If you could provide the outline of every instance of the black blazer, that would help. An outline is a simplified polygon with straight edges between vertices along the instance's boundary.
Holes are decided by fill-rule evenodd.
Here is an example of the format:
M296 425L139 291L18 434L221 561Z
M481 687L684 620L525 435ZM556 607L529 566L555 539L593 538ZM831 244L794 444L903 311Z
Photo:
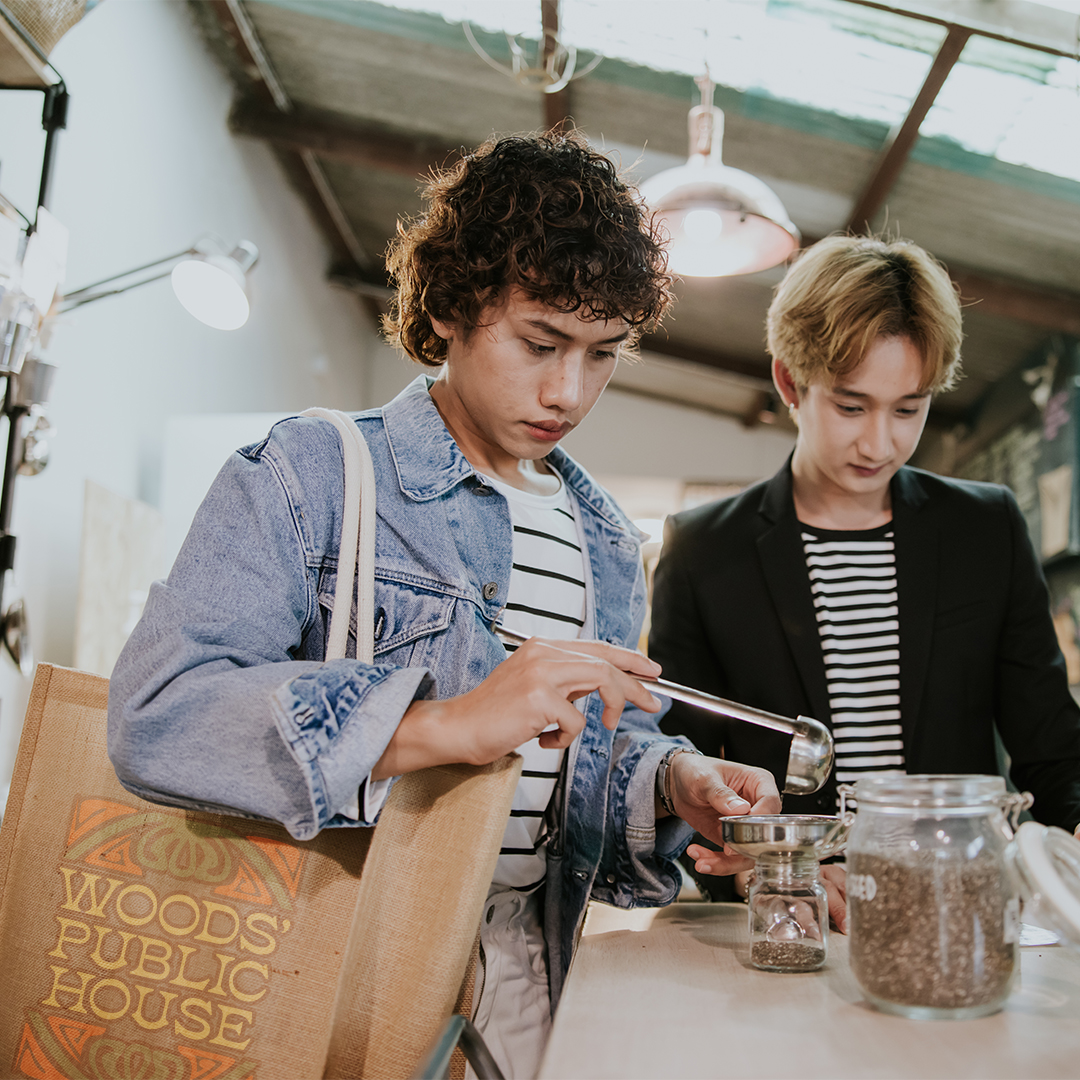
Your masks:
M908 773L999 773L994 736L995 724L1010 758L1012 782L1036 797L1032 812L1040 821L1072 830L1080 820L1080 709L1071 695L1050 614L1047 589L1020 510L1007 487L945 478L903 467L891 483L898 585L901 717ZM737 495L671 517L654 582L649 650L665 677L746 704L793 717L801 713L830 723L825 670L804 552L795 515L790 462L774 476ZM706 753L769 768L783 785L790 739L739 721L724 721L677 702L661 723L665 731L685 734ZM817 795L784 798L785 812L835 812L835 782L831 779Z

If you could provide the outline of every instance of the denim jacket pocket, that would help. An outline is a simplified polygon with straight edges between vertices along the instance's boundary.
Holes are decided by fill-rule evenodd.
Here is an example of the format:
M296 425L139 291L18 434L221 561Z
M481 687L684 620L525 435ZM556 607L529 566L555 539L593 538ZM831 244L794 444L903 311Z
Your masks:
M399 666L413 666L426 660L416 655L420 641L449 628L457 597L413 583L377 578L375 583L374 640L374 655L376 662L389 663ZM324 622L328 627L333 608L336 577L330 574L321 583L319 599ZM350 617L350 638L349 655L355 655L356 623L357 613L355 602Z

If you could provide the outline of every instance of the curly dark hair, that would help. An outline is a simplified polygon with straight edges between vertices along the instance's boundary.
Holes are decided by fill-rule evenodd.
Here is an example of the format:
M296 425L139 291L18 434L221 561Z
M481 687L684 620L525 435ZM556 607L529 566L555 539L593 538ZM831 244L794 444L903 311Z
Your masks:
M628 344L659 322L672 301L666 255L651 216L635 190L621 181L612 162L592 149L577 131L493 138L452 166L429 174L424 192L426 210L420 217L398 225L398 234L389 245L385 261L398 293L382 325L387 338L421 363L437 367L446 360L447 344L433 329L431 318L461 326L467 335L479 326L482 313L509 286L519 286L528 297L564 312L582 311L587 319L626 319L632 327Z

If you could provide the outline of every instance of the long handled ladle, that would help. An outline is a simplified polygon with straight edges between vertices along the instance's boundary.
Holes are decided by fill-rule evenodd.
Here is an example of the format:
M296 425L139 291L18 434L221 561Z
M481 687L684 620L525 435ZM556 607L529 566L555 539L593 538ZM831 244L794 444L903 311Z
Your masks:
M660 678L650 679L635 676L643 685L654 687L662 694L719 715L744 721L792 736L784 789L786 793L804 795L817 791L824 783L832 769L834 754L833 738L828 728L817 720L802 715L793 719L747 706ZM502 641L517 645L524 644L529 638L498 625L494 631Z

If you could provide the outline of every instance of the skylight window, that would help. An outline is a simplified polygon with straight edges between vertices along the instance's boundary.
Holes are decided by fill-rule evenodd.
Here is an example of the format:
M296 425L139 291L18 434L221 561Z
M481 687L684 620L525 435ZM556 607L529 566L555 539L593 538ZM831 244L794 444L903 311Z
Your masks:
M895 125L904 119L947 32L942 26L838 0L599 0L561 0L561 37L587 55L596 52L643 67L695 76L707 65L718 85L770 97L840 116ZM975 35L969 41L921 128L922 136L948 140L965 150L1008 163L1080 181L1080 62ZM477 28L538 41L541 32L538 0L398 0L393 6L438 14L451 22L470 20ZM1080 12L1080 0L1053 0L1051 6Z
M921 127L922 135L949 138L966 149L1013 164L1080 181L1080 64L1071 59L1046 57L1054 62L1041 81L1006 71L994 70L966 62L963 53Z

